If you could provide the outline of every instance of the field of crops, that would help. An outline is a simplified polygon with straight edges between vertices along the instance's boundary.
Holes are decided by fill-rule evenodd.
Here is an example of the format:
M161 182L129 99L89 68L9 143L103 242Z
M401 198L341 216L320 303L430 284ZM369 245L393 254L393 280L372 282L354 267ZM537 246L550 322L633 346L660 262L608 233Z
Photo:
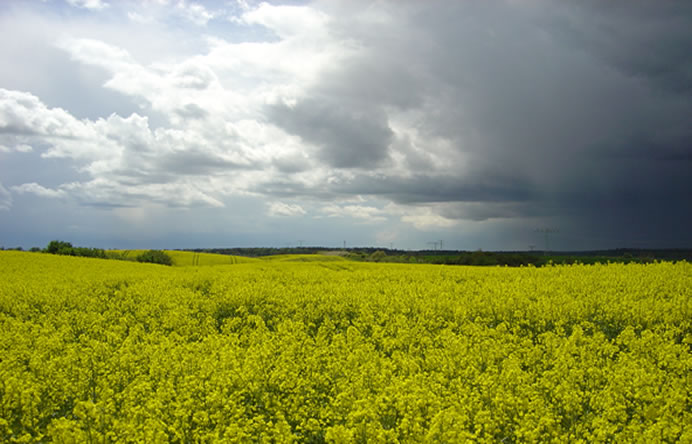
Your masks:
M343 262L348 261L343 257L339 256L335 256L315 254L281 254L279 255L264 256L258 259L265 261L276 262Z
M175 267L19 252L0 252L0 442L362 442L692 442L692 264L679 263L511 268L356 263L342 260L301 262L279 260L210 267Z
M222 265L257 262L258 259L229 255L225 255L199 252L170 250L164 252L171 257L174 266L203 266ZM138 255L148 250L110 250L105 254L128 260L135 260Z

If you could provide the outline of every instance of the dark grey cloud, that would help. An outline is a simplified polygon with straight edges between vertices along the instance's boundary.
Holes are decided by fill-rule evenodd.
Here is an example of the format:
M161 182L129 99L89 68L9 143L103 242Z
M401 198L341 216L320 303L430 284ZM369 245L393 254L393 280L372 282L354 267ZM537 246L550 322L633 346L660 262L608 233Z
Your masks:
M53 188L65 183L88 179L88 175L79 171L71 161L59 158L42 158L41 153L46 148L36 145L33 152L25 153L14 152L10 153L0 153L0 181L7 187L33 182L42 184L46 187Z
M425 138L445 137L452 148L448 168L432 167L429 159L405 152L406 142L399 143L398 152L408 158L408 174L371 174L333 185L329 188L337 193L380 196L399 203L420 204L446 202L438 211L447 218L479 220L495 217L561 225L576 233L597 230L638 242L636 232L649 241L669 243L671 235L661 236L660 227L675 231L679 245L692 245L692 235L677 222L692 219L692 128L689 124L692 108L692 2L607 2L471 2L439 1L432 5L412 2L370 9L375 17L380 11L387 18L363 24L356 11L364 5L356 4L323 6L342 18L334 29L361 43L365 50L347 67L335 70L313 87L331 101L354 107L349 114L365 107L386 107L403 112L417 109L416 128ZM426 174L415 174L416 168L424 169ZM627 231L617 227L629 223Z
M286 156L284 157L279 157L272 160L272 164L279 172L284 173L289 173L289 174L302 172L311 168L306 157L302 156Z
M530 183L513 177L504 177L496 174L483 176L462 176L458 177L445 175L417 175L410 177L373 176L361 175L343 182L337 182L329 188L334 192L345 195L371 195L379 197L386 197L397 203L410 204L446 202L523 202L531 200L537 197L537 192Z
M566 4L559 6L553 18L545 22L553 34L567 45L583 49L595 55L603 62L621 71L625 74L639 78L673 94L680 93L689 94L692 89L692 41L689 36L692 23L692 5L688 2L652 2L643 0L603 2L591 1Z
M260 168L256 163L249 163L242 160L234 161L211 152L188 146L186 150L163 152L141 152L129 153L126 162L117 168L110 171L108 175L124 185L131 186L174 183L186 177L198 177L207 178L227 173ZM173 197L171 204L176 201Z
M348 107L340 100L331 100L326 97L302 99L292 107L282 104L273 105L267 108L267 115L271 122L283 128L288 132L299 136L305 141L318 146L317 158L334 168L354 168L373 169L383 164L388 158L389 147L393 134L386 121L386 115L375 107Z
M9 191L0 183L0 211L7 210L11 209L12 203L12 197Z
M160 160L157 167L164 171L172 174L195 175L208 175L220 172L248 169L255 169L259 167L258 165L245 162L229 160L220 156L201 149L188 148L186 150L168 154L164 158Z
M249 190L258 194L276 198L303 198L321 200L332 200L344 196L325 187L309 185L295 180L293 177L284 174L275 177L269 180L261 181L251 186ZM346 195L349 197L353 195Z

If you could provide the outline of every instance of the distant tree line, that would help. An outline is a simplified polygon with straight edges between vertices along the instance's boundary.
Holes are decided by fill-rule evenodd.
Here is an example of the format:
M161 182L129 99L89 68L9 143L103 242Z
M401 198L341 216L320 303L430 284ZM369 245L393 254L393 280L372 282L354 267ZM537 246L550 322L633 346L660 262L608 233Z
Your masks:
M69 242L53 240L47 246L44 250L45 253L62 255L97 258L105 259L107 258L105 250L97 248L79 247L75 247Z
M426 250L412 251L366 247L339 249L324 247L297 247L275 248L255 247L257 248L221 248L189 249L184 251L202 252L249 257L256 257L285 254L314 254L334 252L356 261L458 265L491 266L495 265L516 267L533 265L537 266L582 263L587 264L612 262L625 263L650 263L658 260L675 261L692 261L692 249L659 249L655 250L635 249L624 249L566 252L556 252L549 255L539 251L527 252L504 252L437 250ZM135 257L128 257L118 252L96 248L76 247L69 242L53 240L43 249L35 247L29 251L65 255L109 259L127 260L168 265L172 265L172 258L161 250L149 250ZM21 246L9 250L23 251Z
M616 263L652 263L658 260L688 260L684 255L656 257L652 255L640 255L624 254L620 255L554 254L550 255L538 254L533 254L526 252L487 252L483 251L465 252L446 252L442 254L437 254L433 251L423 252L415 252L404 254L392 254L379 249L372 252L358 251L349 253L346 257L358 261L379 262L437 264L450 265L492 266L507 266L511 267L528 266L534 266L539 267L548 265L571 264L590 264L611 262Z
M249 257L258 257L274 255L291 254L316 254L335 250L335 248L321 247L287 247L283 248L265 247L253 247L249 248L223 248L185 249L181 251L188 251L200 253L209 253Z
M474 265L499 265L518 266L532 264L538 266L550 263L566 263L627 262L652 262L656 260L677 261L692 261L692 249L633 249L623 248L607 250L551 252L549 255L542 251L496 251L418 250L414 251L373 247L337 248L307 246L278 248L273 247L237 248L219 248L187 249L183 251L201 252L251 257L258 257L283 254L316 254L335 251L339 251L345 256L355 260L366 260L392 262ZM373 259L372 254L382 251L383 257L378 253Z
M424 254L429 252L417 252L405 254L393 254L381 250L377 250L370 253L363 251L351 252L347 257L354 260L372 262L416 263L429 264L464 265L484 266L503 265L516 267L529 265L540 266L545 260L541 257L533 255L514 253L499 253L479 251L471 252L447 252L444 254Z
M52 240L42 252L50 254L96 258L105 259L132 260L116 252L106 252L104 249L83 247L75 247L69 242L57 240ZM149 250L140 254L134 258L137 262L141 262L158 264L172 266L172 258L167 254L160 250Z
M138 262L142 262L158 264L170 266L174 265L173 264L172 259L169 255L164 252L160 250L149 250L142 253L137 256L136 259Z

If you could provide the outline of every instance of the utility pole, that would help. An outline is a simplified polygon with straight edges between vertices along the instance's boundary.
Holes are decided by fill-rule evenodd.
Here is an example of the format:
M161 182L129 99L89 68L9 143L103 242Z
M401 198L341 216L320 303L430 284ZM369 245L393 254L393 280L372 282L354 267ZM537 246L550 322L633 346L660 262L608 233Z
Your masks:
M433 245L433 249L434 251L437 250L437 246L438 242L436 241L432 241L434 242L428 242L429 245Z
M549 238L550 234L558 233L560 231L559 230L551 228L541 228L536 230L536 232L545 234L544 235L545 241L545 248L544 255L547 255L550 248Z
M443 250L443 240L439 240L439 246L440 248L438 249Z
M343 248L345 251L346 247L346 242L344 239L343 244Z
M302 247L303 246L304 240L298 240L299 246L300 247Z

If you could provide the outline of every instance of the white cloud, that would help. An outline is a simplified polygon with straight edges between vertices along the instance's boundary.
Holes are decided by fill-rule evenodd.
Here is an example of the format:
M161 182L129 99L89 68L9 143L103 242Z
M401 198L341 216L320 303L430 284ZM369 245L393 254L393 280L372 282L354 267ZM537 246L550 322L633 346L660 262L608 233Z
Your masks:
M108 76L104 86L146 103L141 113L125 117L114 115L97 120L77 119L61 109L47 107L34 95L6 90L0 97L0 128L4 118L49 146L43 156L65 158L77 162L79 171L91 175L91 180L80 181L61 188L81 201L114 205L134 205L147 198L173 206L184 205L222 206L225 195L253 193L257 184L274 174L311 189L318 187L329 174L313 156L314 147L268 122L263 114L268 103L289 102L304 94L321 71L332 66L345 56L347 47L326 35L324 15L305 7L282 7L262 4L253 16L251 7L244 10L245 24L260 24L280 31L281 39L273 42L235 43L210 38L207 53L179 59L137 61L126 49L96 39L67 37L59 40L57 46L70 54L75 61L104 70ZM144 115L153 110L168 121L154 130ZM274 214L301 213L302 207L271 207ZM205 14L194 3L178 2L174 6Z
M455 226L458 222L454 220L446 218L436 213L430 208L427 208L422 211L413 211L412 214L408 214L401 217L401 221L411 224L416 228L424 231L442 228L449 228Z
M322 211L327 214L327 217L347 217L373 223L386 221L385 213L380 209L372 206L356 205L346 205L342 206L336 205L329 205L322 208Z
M246 11L250 9L252 9L251 8L247 0L235 0L235 3L241 10Z
M129 11L127 14L129 20L135 23L141 24L148 25L156 23L156 19L150 15L146 15L133 11Z
M384 206L384 211L390 214L400 216L402 222L412 225L417 229L423 231L428 231L443 228L449 228L457 225L459 221L442 216L441 214L446 206L445 204L429 205L400 205L391 203Z
M192 2L184 0L176 0L172 1L162 0L150 0L146 2L138 2L127 6L133 9L127 11L127 16L130 22L142 25L151 25L155 24L159 25L167 23L177 23L181 19L197 27L202 27L207 26L208 22L223 15L224 10L210 10L201 2Z
M60 189L52 189L46 188L34 182L30 183L26 183L18 186L11 187L12 190L20 194L26 194L24 193L34 194L41 197L50 198L60 198L65 197L66 193Z
M9 191L0 183L0 210L4 210L6 211L10 209L12 205L12 197Z
M60 108L49 109L34 95L27 93L0 88L0 129L4 133L20 135L30 135L60 137L71 137L76 133L82 133L85 128L79 127L79 122L66 111Z
M22 143L15 145L13 149L7 146L3 145L0 144L0 153L9 153L15 151L15 152L26 153L33 152L33 148L31 145L25 144L20 144Z
M128 184L123 180L117 180L102 178L97 178L87 182L76 182L63 185L61 190L64 190L81 202L90 205L104 205L116 207L141 206L155 203L170 207L193 207L202 206L219 208L225 206L222 202L209 194L193 181L179 181L167 183L138 184Z
M56 46L68 52L74 60L89 65L97 66L105 70L113 76L104 84L104 86L126 94L144 98L160 92L160 85L158 76L138 63L127 50L93 39L85 39L63 38L58 41Z
M243 155L242 149L235 153L224 149L223 144L214 143L212 148L205 147L210 141L198 132L169 129L150 129L147 118L134 114L127 118L111 115L108 119L78 120L62 109L48 108L32 94L0 89L0 131L17 134L51 145L41 157L67 158L75 161L81 171L90 175L93 180L64 184L59 190L51 190L34 183L25 184L12 189L20 193L31 193L47 197L63 197L69 194L81 201L98 205L133 205L149 200L166 203L171 206L223 206L207 175L245 167L255 161ZM19 145L25 151L28 145Z
M269 203L268 214L273 217L290 216L296 216L305 215L306 211L299 205L295 204L288 204L281 202L274 202L270 204Z
M266 27L275 32L280 38L285 39L294 38L300 36L306 36L315 33L321 36L325 36L327 32L326 27L329 19L327 15L308 6L299 6L273 5L263 2L257 8L247 10L241 17L242 22L249 24L258 24Z
M95 10L101 10L110 6L107 2L100 0L67 0L67 3L74 7L82 8L86 9Z
M177 5L177 8L182 16L191 22L199 26L204 26L211 20L217 16L216 13L208 11L202 4L193 2L189 3L183 0L180 0Z
M64 184L55 191L31 183L18 190L46 196L69 195L80 202L97 205L134 206L150 201L170 206L198 206L223 207L224 196L296 189L311 195L351 172L330 169L322 163L317 147L267 121L265 114L267 105L282 103L291 107L308 95L325 74L331 73L364 50L359 41L334 36L329 16L309 6L289 6L263 3L256 7L244 6L236 24L263 26L275 33L279 40L237 43L209 37L207 52L189 57L139 61L126 49L97 39L66 37L58 40L57 46L81 64L101 68L108 76L104 86L146 104L141 113L124 117L115 114L98 120L78 119L63 109L48 107L32 94L0 89L0 127L13 128L48 146L42 156L69 159L90 178ZM382 115L397 136L392 147L394 163L380 166L378 174L407 174L412 159L431 168L450 168L454 148L448 139L423 133L414 127L425 115L421 110L402 113L393 109ZM393 213L374 206L348 203L349 196L340 196L340 205L328 205L321 210L329 217L350 218L369 223L384 222L392 213L418 228L450 225L450 219L435 214L433 210L408 209L408 213ZM180 13L190 14L191 20L203 25L215 15L198 3L179 1L168 5ZM274 216L294 216L308 213L300 205L275 202L268 206L268 214ZM130 20L158 17L155 9L137 9L128 13ZM168 120L163 126L152 128L146 115L152 110ZM258 191L257 185L265 181L280 185Z

